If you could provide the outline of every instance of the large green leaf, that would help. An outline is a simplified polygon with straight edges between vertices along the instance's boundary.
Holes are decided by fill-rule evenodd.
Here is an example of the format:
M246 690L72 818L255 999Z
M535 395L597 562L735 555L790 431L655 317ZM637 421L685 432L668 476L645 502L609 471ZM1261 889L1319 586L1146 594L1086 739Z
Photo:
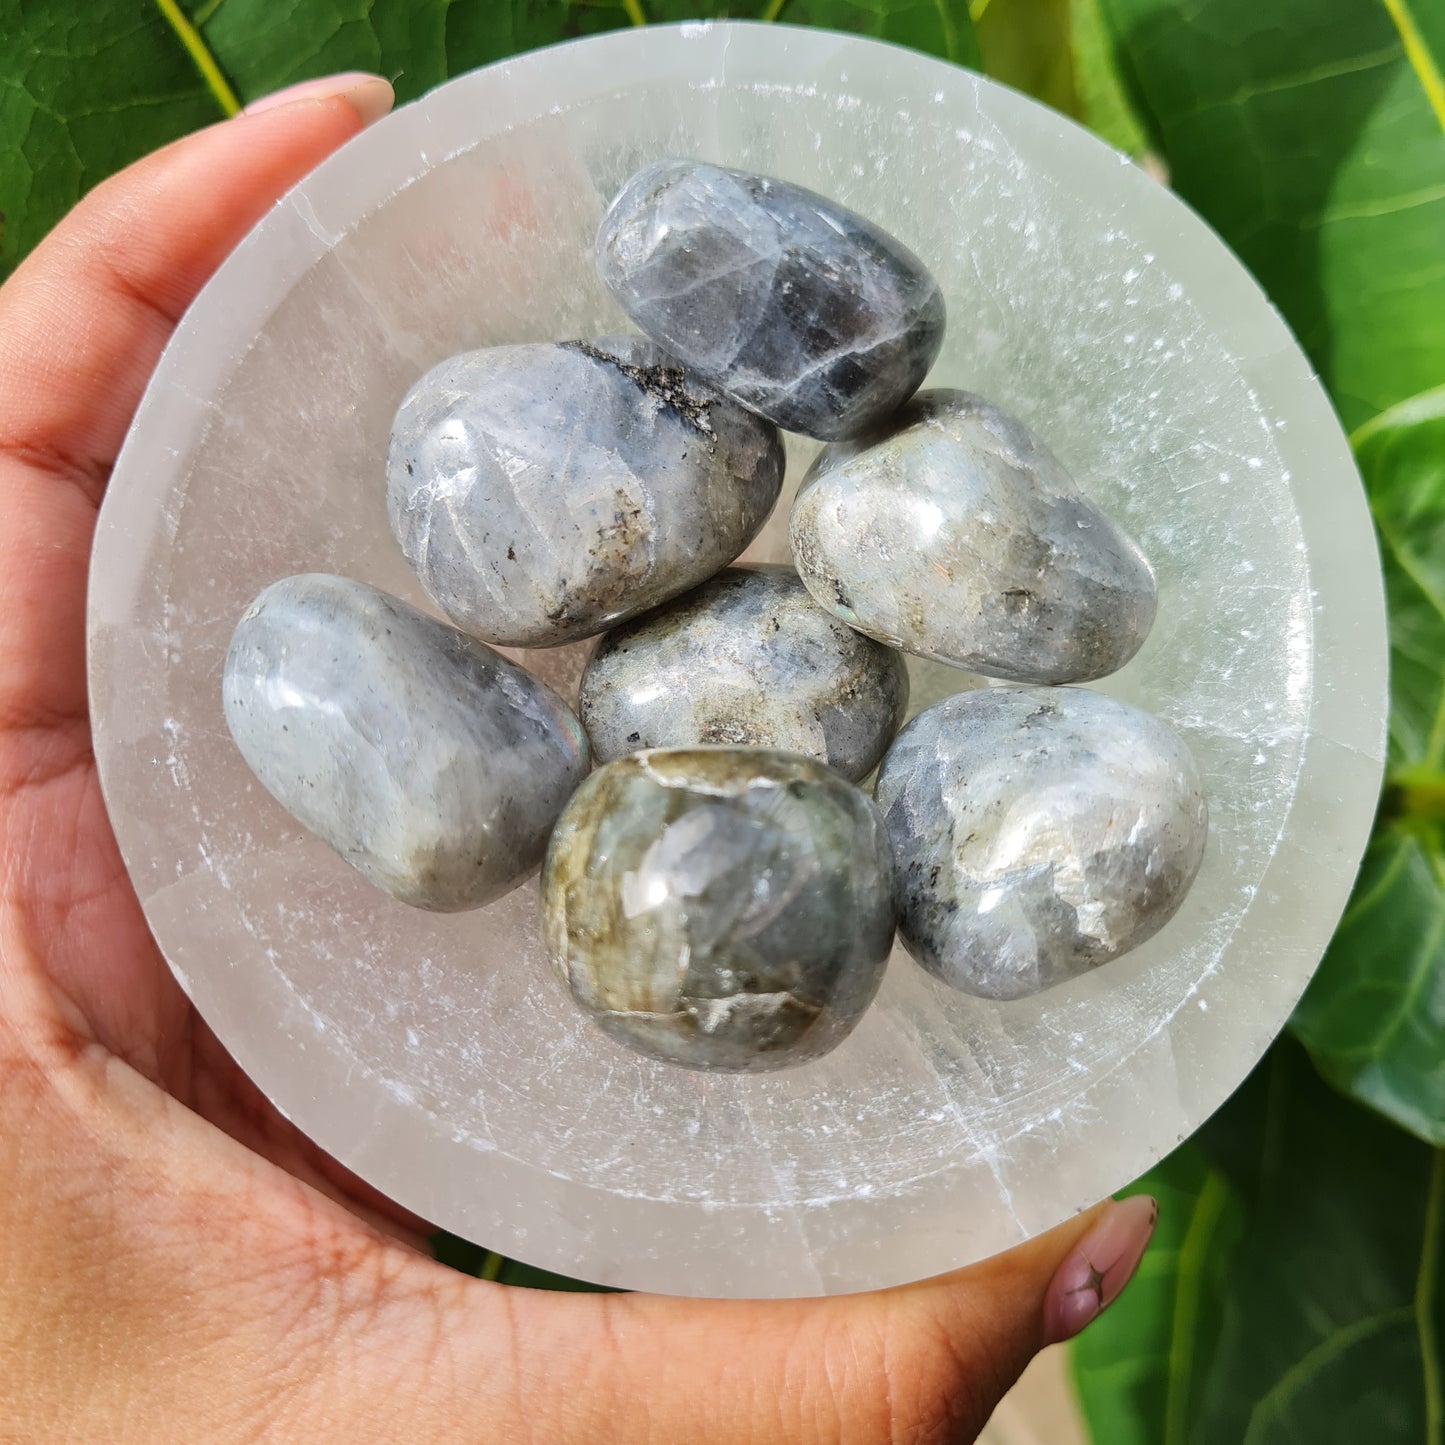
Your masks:
M1113 48L1139 109L1169 165L1172 183L1225 237L1257 275L1316 363L1348 428L1445 381L1445 94L1445 6L1431 0L1099 0Z
M116 0L79 7L71 0L27 3L23 0L0 0L0 210L5 216L0 243L1 279L86 189L136 157L220 115L219 103L169 22L153 0Z
M1149 141L1122 79L1114 41L1100 9L1101 0L1070 0L1070 42L1081 117L1088 126L1112 144L1131 155L1141 155L1148 147Z
M1323 964L1295 1015L1294 1025L1328 1078L1437 1144L1445 1144L1445 391L1444 387L1386 412L1355 435L1356 451L1368 484L1385 568L1392 648L1391 782L1353 900Z
M972 8L984 68L990 76L1041 100L1064 113L1077 117L1082 114L1070 44L1070 0L974 0Z
M1298 1015L1297 1026L1329 1078L1433 1141L1445 1139L1445 858L1441 848L1441 778L1445 739L1445 423L1445 78L1445 6L1434 0L1192 0L1097 0L1106 63L1164 155L1174 183L1251 265L1308 349L1354 437L1381 537L1390 603L1393 662L1390 794L1348 918Z
M315 76L347 70L375 71L392 79L402 101L413 98L449 76L539 46L626 25L723 15L810 24L875 36L964 64L978 64L978 44L965 0L753 0L697 4L679 0L290 0L89 0L0 0L0 210L5 218L0 244L0 280L88 188L133 159L270 91Z
M278 16L274 0L188 0L199 32L243 98L250 98L315 75L351 68L371 69L394 79L399 98L410 99L450 75L552 42L632 24L659 23L720 16L822 26L876 36L963 63L976 64L978 51L967 7L961 0L879 0L868 5L849 0L745 0L741 3L692 3L688 0L480 0L451 4L444 0L308 0Z
M1324 1086L1299 1046L1285 1039L1201 1133L1139 1183L1161 1198L1159 1237L1122 1299L1081 1337L1072 1354L1077 1389L1096 1445L1439 1445L1445 1437L1445 1362L1440 1351L1445 1317L1445 1157Z

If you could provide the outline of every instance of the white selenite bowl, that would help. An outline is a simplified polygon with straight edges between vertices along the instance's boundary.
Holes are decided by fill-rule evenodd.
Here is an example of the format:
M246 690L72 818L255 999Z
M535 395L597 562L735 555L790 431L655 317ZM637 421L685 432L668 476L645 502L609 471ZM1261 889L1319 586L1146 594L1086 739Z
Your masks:
M602 1283L684 1294L782 1296L858 1290L935 1274L1018 1243L1126 1184L1191 1133L1237 1085L1284 1023L1324 949L1349 890L1373 814L1384 750L1385 625L1374 536L1347 443L1304 357L1256 284L1207 226L1169 192L1075 124L1003 87L909 51L814 30L724 22L629 31L556 47L458 78L361 134L276 206L223 266L184 318L151 384L111 483L95 544L89 620L96 751L111 817L150 924L176 975L222 1042L288 1118L364 1179L437 1224L523 1261ZM1213 829L1203 870L1177 917L1147 945L1085 978L1023 1002L995 1003L949 991L896 950L877 1004L837 1052L809 1066L762 1076L696 1074L630 1054L594 1032L549 973L539 941L536 879L477 913L433 917L382 896L291 820L250 775L223 724L219 680L231 627L257 590L286 574L329 569L425 604L386 527L383 462L393 408L423 369L465 347L586 335L625 324L594 276L590 243L608 198L635 167L669 153L758 170L812 187L883 223L928 262L947 293L949 334L930 382L976 390L1024 418L1151 557L1159 576L1159 620L1139 658L1100 687L1165 717L1193 747L1206 779ZM586 645L524 657L544 678L573 690ZM928 663L915 670L915 707L978 680ZM785 557L785 505L750 556ZM790 492L814 445L790 442Z

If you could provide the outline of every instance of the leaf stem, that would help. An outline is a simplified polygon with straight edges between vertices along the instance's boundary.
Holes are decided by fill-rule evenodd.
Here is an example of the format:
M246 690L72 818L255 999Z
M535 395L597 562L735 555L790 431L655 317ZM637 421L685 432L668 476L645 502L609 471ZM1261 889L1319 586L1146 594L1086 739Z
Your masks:
M644 26L648 23L647 18L641 6L640 0L622 0L622 7L631 24L635 26Z
M488 1250L486 1254L477 1278L488 1281L496 1281L505 1262L505 1257L495 1251Z
M186 50L209 89L227 116L234 115L240 111L241 105L225 76L198 31L180 8L176 0L155 0L155 4Z
M1445 1388L1441 1388L1440 1345L1436 1329L1435 1314L1441 1239L1445 1231L1445 1149L1434 1152L1425 1217L1420 1263L1413 1303L1423 1362L1426 1421L1425 1438L1429 1445L1441 1445L1445 1440Z
M1179 1250L1178 1275L1168 1356L1168 1371L1164 1405L1163 1438L1168 1445L1184 1441L1190 1417L1189 1410L1190 1377L1194 1361L1205 1270L1213 1238L1229 1201L1229 1190L1219 1173L1211 1169L1193 1205L1190 1221Z
M1430 50L1404 0L1381 0L1398 32L1406 57L1422 88L1441 128L1445 131L1445 83Z
M764 23L771 23L776 21L787 0L769 0L769 4L759 18Z
M1445 820L1445 772L1429 768L1413 768L1396 771L1388 780L1394 794L1394 809L1396 816Z

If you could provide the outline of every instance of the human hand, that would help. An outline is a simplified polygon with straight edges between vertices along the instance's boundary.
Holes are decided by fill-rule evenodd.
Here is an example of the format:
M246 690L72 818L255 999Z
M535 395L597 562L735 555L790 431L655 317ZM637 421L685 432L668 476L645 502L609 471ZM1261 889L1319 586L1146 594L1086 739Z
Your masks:
M342 76L177 142L96 188L0 290L0 1178L0 1375L6 1382L0 1437L22 1441L476 1440L682 1444L971 1440L1032 1354L1078 1330L1125 1285L1149 1238L1153 1201L1108 1205L972 1269L900 1289L823 1301L709 1302L634 1295L553 1295L464 1278L422 1253L423 1227L332 1162L275 1113L197 1017L156 951L119 856L97 785L87 711L84 634L86 571L95 516L115 456L150 373L180 314L223 257L277 196L391 103L385 82Z

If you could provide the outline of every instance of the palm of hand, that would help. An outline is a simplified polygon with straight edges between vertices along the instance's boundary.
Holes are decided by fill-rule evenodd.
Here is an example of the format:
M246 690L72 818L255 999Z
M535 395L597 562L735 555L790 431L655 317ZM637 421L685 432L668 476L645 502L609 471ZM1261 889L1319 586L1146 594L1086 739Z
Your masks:
M511 1439L648 1441L969 1439L1042 1338L1044 1286L1084 1232L1079 1221L954 1279L825 1303L695 1303L637 1296L550 1296L463 1279L413 1249L421 1226L327 1158L273 1111L196 1016L153 944L109 827L92 757L84 668L85 573L99 499L129 419L175 320L212 269L266 205L360 126L354 109L337 98L302 102L221 125L167 149L98 189L0 292L0 1164L0 1367L15 1388L10 1423L23 1439Z

